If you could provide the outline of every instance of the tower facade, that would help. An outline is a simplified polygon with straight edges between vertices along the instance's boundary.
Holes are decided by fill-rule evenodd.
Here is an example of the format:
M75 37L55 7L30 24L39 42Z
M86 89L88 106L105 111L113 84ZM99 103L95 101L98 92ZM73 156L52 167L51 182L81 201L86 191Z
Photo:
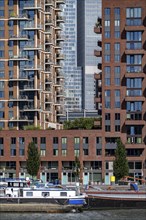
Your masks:
M64 8L65 23L64 24L64 34L65 36L63 48L63 52L65 56L63 71L64 73L64 79L65 99L65 107L66 111L81 111L82 107L82 68L77 66L77 15L77 1L75 0L66 0L66 2Z
M99 68L101 69L101 73L94 76L100 84L101 81L102 91L102 97L100 91L95 98L97 104L102 102L102 127L105 138L105 155L110 156L105 158L105 163L108 168L112 166L111 158L114 154L116 147L115 143L118 136L120 137L125 145L127 154L127 158L129 163L130 173L133 176L143 176L143 172L145 169L146 163L145 159L146 151L146 47L145 43L146 35L146 1L142 0L138 1L134 0L129 1L103 0L102 3L102 20L99 19L94 30L98 34L102 34L102 42L98 40L98 44L103 49L95 52L98 57L102 56L102 64L99 64Z
M78 9L77 8L78 20L78 51L77 58L78 66L81 66L83 71L82 77L83 79L83 87L82 91L83 97L83 109L91 110L95 110L96 108L95 101L94 103L94 98L96 93L94 75L95 71L97 74L97 63L102 61L100 57L96 58L94 55L94 48L98 48L97 41L97 36L93 31L98 15L100 18L101 14L101 0L80 0L82 1L77 1L77 5ZM98 39L102 39L100 35L98 35Z
M0 1L0 22L1 26L0 33L0 126L4 129L23 129L25 126L30 125L38 126L44 129L50 127L57 128L61 128L61 126L58 122L58 118L63 114L64 94L63 86L62 61L64 59L63 54L61 51L63 38L62 33L62 25L64 19L61 13L63 9L64 0L31 0L27 1L19 0L7 0L5 1Z

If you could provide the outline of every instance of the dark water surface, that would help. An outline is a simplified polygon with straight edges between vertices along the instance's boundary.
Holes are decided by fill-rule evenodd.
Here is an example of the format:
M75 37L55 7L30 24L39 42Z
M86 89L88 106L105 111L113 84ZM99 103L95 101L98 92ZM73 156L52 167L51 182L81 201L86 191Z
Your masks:
M139 210L133 209L131 210L107 210L89 211L85 211L82 213L73 213L57 214L37 213L0 213L0 220L117 220L121 219L126 220L146 220L146 209Z

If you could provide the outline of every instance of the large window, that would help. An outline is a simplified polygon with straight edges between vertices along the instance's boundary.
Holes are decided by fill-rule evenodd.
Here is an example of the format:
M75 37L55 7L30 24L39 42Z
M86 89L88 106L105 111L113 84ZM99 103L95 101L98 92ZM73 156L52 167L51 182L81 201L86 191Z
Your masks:
M126 11L126 25L133 26L141 25L142 23L142 18L141 20L142 15L142 11L141 8L127 8Z
M127 88L142 88L142 79L140 78L127 78L126 83Z
M127 102L126 105L126 110L129 111L142 111L142 102L140 101L137 101L133 102Z
M142 55L128 55L127 54L126 59L127 64L135 64L133 65L138 64L142 64Z

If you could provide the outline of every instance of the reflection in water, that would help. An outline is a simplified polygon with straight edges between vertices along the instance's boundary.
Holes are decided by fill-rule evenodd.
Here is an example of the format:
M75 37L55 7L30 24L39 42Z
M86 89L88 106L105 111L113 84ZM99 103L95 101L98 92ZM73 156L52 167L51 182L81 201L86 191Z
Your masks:
M128 220L145 220L146 218L146 209L138 210L134 209L132 210L107 210L89 211L85 211L82 213L73 213L57 214L37 213L0 213L0 219L3 220L76 220L74 219L81 220L115 220L119 219Z

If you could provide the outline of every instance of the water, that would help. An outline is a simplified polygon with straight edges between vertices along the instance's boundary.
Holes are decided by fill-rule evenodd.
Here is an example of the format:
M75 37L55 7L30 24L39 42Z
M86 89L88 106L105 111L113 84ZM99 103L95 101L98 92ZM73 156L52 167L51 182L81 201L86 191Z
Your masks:
M146 218L146 209L138 210L134 209L130 210L129 209L127 210L123 209L125 210L107 210L89 211L85 211L82 213L73 213L57 214L37 213L0 213L0 219L3 220L47 220L76 220L74 219L81 220L117 220L121 219L126 220L145 220Z

